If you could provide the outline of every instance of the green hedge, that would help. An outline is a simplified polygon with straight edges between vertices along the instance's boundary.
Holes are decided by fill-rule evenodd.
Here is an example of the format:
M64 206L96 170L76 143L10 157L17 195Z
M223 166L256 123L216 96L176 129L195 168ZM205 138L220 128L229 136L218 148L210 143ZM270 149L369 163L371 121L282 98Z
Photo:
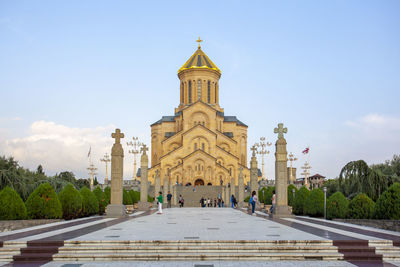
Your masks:
M349 204L349 206L348 217L352 219L369 219L373 217L373 213L375 204L367 195L363 193L360 193L352 199Z
M248 203L250 199L250 196L248 196L244 199L245 200L243 201Z
M151 203L154 202L154 197L151 196L149 195L148 194L147 201Z
M272 200L273 192L275 189L275 187L266 187L268 188L263 187L258 193L259 201L260 203L264 203L268 205L270 205L272 204Z
M106 198L107 205L111 203L111 188L107 186L104 190L104 191Z
M99 212L99 206L98 201L96 197L92 191L90 191L90 189L86 187L82 187L84 188L81 188L80 193L82 197L82 216L88 216L96 214L100 213Z
M290 184L288 187L287 191L288 199L288 204L289 206L293 206L294 199L292 190L294 189L295 191L295 195L297 194L298 190L293 184Z
M2 190L0 192L0 220L14 220L25 219L27 216L27 211L24 203L22 199L17 192L13 189L7 186Z
M34 219L58 219L62 218L62 207L57 195L54 190L52 186L48 183L44 183L39 186L31 193L26 202L27 214L29 218Z
M322 190L318 188L312 190L307 198L306 198L304 206L304 213L307 215L314 217L320 217L324 215L324 194Z
M99 208L99 214L101 215L105 213L105 208L108 204L107 202L106 195L102 190L100 187L96 187L93 191L94 196L95 195L98 202Z
M67 219L72 219L80 217L82 209L82 199L81 195L78 190L76 190L74 186L70 183L69 182L62 190L59 194L59 199L62 207L63 213L63 218L69 220Z
M307 188L303 186L299 190L296 194L295 197L293 204L293 213L297 215L303 215L304 213L304 208L305 202L310 192Z
M138 203L140 200L140 192L132 190L129 191L130 198L131 196L132 203Z
M340 192L336 192L328 198L327 203L327 219L344 218L345 218L348 212L348 208L349 202L344 195Z
M374 216L378 219L386 219L399 220L400 218L400 183L395 183L389 187L378 199L376 203L374 214Z
M133 204L132 199L130 195L127 190L123 189L123 204L126 205L131 205Z

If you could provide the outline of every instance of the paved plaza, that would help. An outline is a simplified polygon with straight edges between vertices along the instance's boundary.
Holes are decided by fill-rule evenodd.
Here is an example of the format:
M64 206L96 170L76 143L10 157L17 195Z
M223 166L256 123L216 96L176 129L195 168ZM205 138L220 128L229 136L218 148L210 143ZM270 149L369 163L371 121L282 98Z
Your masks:
M271 219L265 214L257 211L257 216L250 216L247 211L228 208L173 208L164 210L162 215L156 214L154 210L146 212L137 212L127 218L118 219L99 216L55 223L7 232L0 233L0 241L6 246L7 242L15 242L14 246L29 247L30 242L61 242L56 253L52 253L53 261L44 262L41 266L107 266L116 264L115 259L108 261L98 257L95 262L89 261L80 261L61 259L61 250L70 249L76 245L99 242L104 247L110 246L104 253L112 252L112 245L130 241L134 247L141 242L148 242L153 245L155 241L166 246L178 242L177 248L168 248L181 250L183 246L199 245L195 253L202 253L202 246L208 246L205 250L211 250L210 246L224 244L224 242L230 246L238 245L240 254L240 242L266 246L268 242L296 242L303 244L310 242L317 242L330 249L335 248L336 253L340 253L341 242L365 242L370 248L374 243L387 246L386 251L400 255L400 233L396 232L307 217L299 217L284 219ZM121 257L117 262L119 266L242 266L246 265L259 266L363 266L358 263L343 260L333 261L326 260L300 261L255 260L251 261L218 260L202 261L188 259L179 261L128 261ZM383 262L388 266L400 266L400 261L390 259ZM89 248L82 246L81 251ZM380 251L376 246L376 254ZM64 265L66 264L80 264L78 265Z

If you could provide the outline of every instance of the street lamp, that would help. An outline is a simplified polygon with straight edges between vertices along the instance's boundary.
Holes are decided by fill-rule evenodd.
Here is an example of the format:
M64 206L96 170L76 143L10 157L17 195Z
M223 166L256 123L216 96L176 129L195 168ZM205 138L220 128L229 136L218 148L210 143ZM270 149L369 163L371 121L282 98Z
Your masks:
M324 218L326 221L326 197L327 187L323 187L324 197Z
M296 159L292 152L288 155L288 159L290 162L290 170L289 181L290 183L294 183L293 179L293 175L292 166L293 162L297 160L297 157Z
M271 152L266 149L267 147L272 145L273 144L269 142L265 142L266 138L265 137L261 137L260 140L260 142L255 144L256 147L260 147L261 149L255 153L262 155L262 180L265 180L265 176L264 161L264 156L265 154L269 154Z
M292 188L293 201L294 203L295 194L295 190L296 189ZM293 204L293 203L292 202L292 204Z
M133 175L132 180L136 180L137 165L136 160L136 156L140 153L139 148L142 144L142 143L138 141L138 137L132 137L133 141L127 142L127 146L132 146L133 148L132 150L128 150L128 152L134 155L134 164Z

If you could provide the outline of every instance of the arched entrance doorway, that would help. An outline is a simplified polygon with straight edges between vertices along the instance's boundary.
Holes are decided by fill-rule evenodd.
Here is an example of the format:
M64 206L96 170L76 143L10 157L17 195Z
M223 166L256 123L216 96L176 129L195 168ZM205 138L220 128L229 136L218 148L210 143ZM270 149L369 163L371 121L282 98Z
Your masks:
M199 185L203 186L204 185L204 181L201 179L197 179L196 181L195 179L195 184L194 182L195 186L199 186Z

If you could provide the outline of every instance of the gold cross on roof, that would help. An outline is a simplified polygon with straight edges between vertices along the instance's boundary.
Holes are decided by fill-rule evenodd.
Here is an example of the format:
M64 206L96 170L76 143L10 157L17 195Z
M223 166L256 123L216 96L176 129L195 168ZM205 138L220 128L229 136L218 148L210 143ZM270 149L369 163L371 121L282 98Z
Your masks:
M200 39L200 38L199 36L198 40L195 41L199 43L198 46L199 50L201 48L200 43L204 41Z

